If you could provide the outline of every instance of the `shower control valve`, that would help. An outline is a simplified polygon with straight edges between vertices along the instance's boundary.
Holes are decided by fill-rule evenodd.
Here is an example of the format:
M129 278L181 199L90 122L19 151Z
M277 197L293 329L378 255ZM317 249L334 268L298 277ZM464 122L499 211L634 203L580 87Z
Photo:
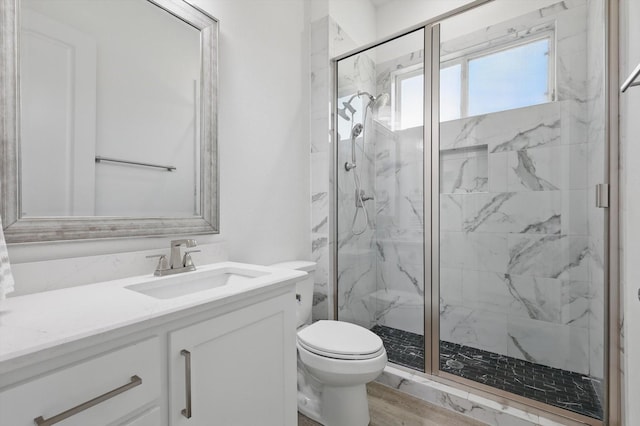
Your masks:
M344 167L346 171L349 171L356 167L356 163L346 162L345 163Z
M371 200L375 199L374 198L373 196L366 196L364 190L360 190L356 189L355 192L355 204L357 208L364 207L364 202Z

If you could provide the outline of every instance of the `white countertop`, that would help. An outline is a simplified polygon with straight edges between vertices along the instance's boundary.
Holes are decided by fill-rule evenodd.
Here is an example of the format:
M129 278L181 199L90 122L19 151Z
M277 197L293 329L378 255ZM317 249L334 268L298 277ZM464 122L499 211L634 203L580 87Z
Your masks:
M67 343L81 340L99 334L201 305L219 306L262 291L288 285L305 276L306 272L231 262L224 262L197 267L197 271L162 277L153 277L151 274L10 298L0 302L0 374L10 370L17 360ZM124 287L150 280L168 280L225 268L239 268L269 274L170 299L156 299Z

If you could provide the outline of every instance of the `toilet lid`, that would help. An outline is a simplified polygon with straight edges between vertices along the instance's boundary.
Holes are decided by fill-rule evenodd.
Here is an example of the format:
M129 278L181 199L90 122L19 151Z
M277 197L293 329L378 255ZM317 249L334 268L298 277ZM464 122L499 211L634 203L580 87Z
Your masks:
M305 348L320 355L346 359L360 359L374 357L380 354L383 350L383 344L381 339L374 333L360 326L350 323L337 321L321 320L309 326L298 332L298 342Z

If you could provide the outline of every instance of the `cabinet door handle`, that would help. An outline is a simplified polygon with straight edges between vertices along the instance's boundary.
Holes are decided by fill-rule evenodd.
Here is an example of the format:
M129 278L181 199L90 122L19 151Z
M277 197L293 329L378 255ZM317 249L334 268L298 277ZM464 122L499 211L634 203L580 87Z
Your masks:
M45 419L41 416L34 419L35 424L39 426L49 426L60 422L72 416L110 399L126 391L142 384L142 380L139 376L135 375L131 377L130 382L122 386L112 390L106 393L70 409L48 419Z
M191 382L191 353L188 351L183 349L180 353L185 357L185 378L186 400L186 408L181 410L181 414L185 417L189 419L192 415L192 405Z

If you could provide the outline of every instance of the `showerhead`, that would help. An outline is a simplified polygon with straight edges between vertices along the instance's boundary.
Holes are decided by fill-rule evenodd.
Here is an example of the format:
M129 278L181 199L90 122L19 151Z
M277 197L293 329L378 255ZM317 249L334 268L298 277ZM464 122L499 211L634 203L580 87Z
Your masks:
M367 96L369 100L367 107L372 109L380 107L386 105L389 99L389 95L386 93L382 93L374 96L367 92L358 92L358 95Z
M353 115L356 111L351 104L351 103L356 96L357 95L353 95L347 102L343 102L343 108L338 108L337 113L338 111L338 115L347 121L351 121L350 117L347 115L347 111Z
M385 106L388 102L390 98L388 93L381 93L374 97L373 98L373 103L369 105L372 108L379 108Z
M356 113L356 109L350 104L354 99L358 97L365 96L369 99L366 108L372 108L370 109L378 108L387 104L389 99L388 93L382 93L376 96L374 96L367 92L363 91L359 91L352 96L347 102L342 102L343 107L337 109L338 115L347 121L351 121L351 116L350 118L348 114L349 112L352 116Z
M363 130L364 126L360 123L356 123L353 127L351 132L351 136L352 140L354 140L360 135Z
M346 113L346 109L344 108L340 109L340 107L337 111L338 115L344 119L344 120L349 121L351 120L349 116Z
M351 114L355 114L356 111L351 104L353 97L347 102L343 102L343 106L345 111L345 113L348 109Z

